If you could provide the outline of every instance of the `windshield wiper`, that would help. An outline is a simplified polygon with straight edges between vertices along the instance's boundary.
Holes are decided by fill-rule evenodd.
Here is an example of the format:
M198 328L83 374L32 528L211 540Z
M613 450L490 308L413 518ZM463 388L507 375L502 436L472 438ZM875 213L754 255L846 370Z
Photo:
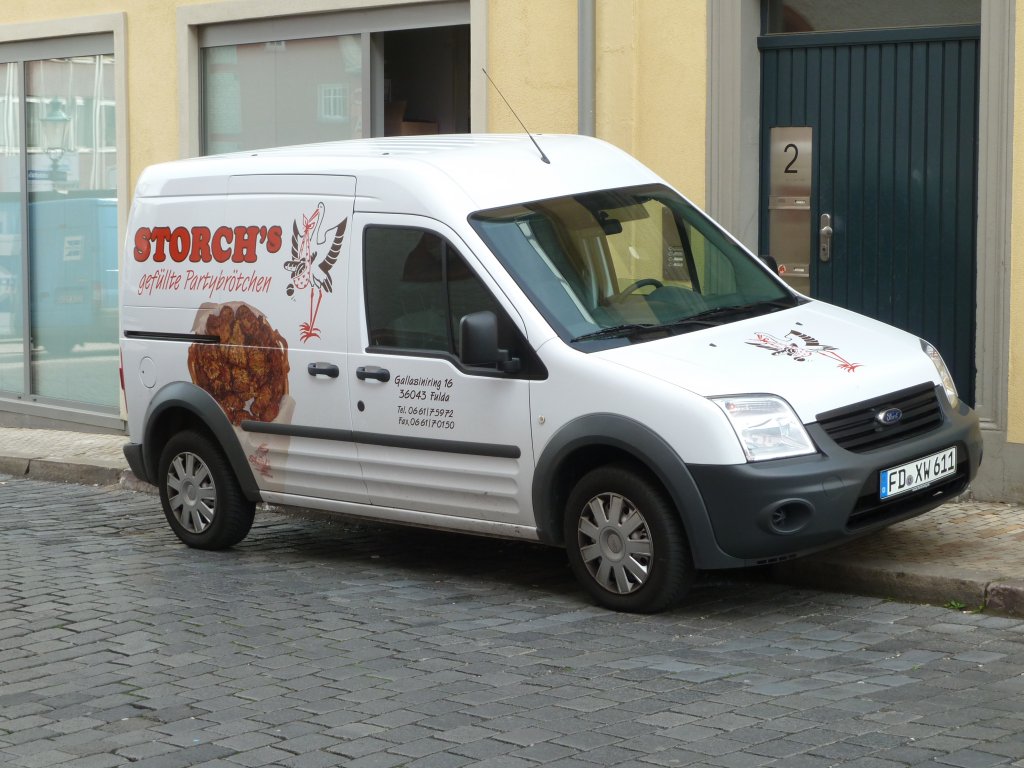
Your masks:
M692 325L708 327L722 324L727 317L756 313L757 310L765 310L759 314L765 314L781 309L789 309L800 303L792 299L780 299L755 302L742 305L711 308L688 317L662 324L648 323L628 323L601 329L575 337L570 341L575 342L633 336L644 332L661 331Z
M712 326L721 324L729 316L754 314L757 310L767 310L757 314L765 314L781 309L787 309L798 305L795 301L788 299L761 301L742 305L718 307L705 310L694 315L668 323L661 327L669 328L690 325Z
M629 323L604 328L591 332L580 335L571 339L572 343L583 341L596 340L629 336L642 332L663 327L655 324Z

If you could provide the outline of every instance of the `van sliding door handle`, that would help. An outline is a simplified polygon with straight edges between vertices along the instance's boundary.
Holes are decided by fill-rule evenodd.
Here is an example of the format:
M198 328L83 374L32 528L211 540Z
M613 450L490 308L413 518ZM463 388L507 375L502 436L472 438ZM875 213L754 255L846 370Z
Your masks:
M385 383L390 380L390 373L388 369L381 368L374 366L362 366L357 368L356 373L357 378L361 380L372 379Z
M317 362L307 364L307 372L312 376L326 376L330 378L337 378L340 373L339 367L333 364Z

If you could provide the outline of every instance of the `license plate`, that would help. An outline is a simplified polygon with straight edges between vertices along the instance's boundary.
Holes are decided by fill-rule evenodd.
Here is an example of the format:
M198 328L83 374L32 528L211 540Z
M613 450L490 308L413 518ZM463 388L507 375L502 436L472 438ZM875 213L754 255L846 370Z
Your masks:
M886 499L925 487L936 481L955 473L957 462L957 446L952 447L926 457L901 465L880 472L880 499Z

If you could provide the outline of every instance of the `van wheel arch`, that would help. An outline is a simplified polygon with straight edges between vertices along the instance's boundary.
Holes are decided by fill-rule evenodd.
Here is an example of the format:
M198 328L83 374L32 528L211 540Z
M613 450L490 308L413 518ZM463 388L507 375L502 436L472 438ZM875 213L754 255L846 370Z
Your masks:
M615 414L594 414L575 419L559 429L537 459L533 490L533 503L540 540L551 545L564 546L563 520L568 499L579 480L596 467L615 464L632 466L649 477L650 481L661 487L680 516L694 562L701 568L701 550L709 547L717 553L718 548L702 498L685 464L671 447L655 432L637 421Z
M568 498L582 477L595 468L615 464L631 465L641 469L646 469L643 461L627 450L601 443L595 443L579 446L563 457L557 465L548 490L548 498L543 507L536 507L545 511L546 525L538 520L539 526L554 536L550 539L545 535L542 539L558 545L564 545L562 518Z
M251 468L230 422L216 401L205 391L191 383L176 382L163 388L153 397L147 410L143 443L144 459L149 482L154 484L158 474L158 465L163 448L174 435L189 430L203 434L219 448L227 459L247 500L257 502L261 500L260 492Z

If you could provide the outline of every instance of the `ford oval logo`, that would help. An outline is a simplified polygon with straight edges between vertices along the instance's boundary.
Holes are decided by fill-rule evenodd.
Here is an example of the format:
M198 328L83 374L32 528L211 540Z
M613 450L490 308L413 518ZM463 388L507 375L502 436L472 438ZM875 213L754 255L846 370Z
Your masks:
M903 414L902 410L898 408L889 408L880 412L876 415L876 419L881 425L889 426L897 424L902 420Z

